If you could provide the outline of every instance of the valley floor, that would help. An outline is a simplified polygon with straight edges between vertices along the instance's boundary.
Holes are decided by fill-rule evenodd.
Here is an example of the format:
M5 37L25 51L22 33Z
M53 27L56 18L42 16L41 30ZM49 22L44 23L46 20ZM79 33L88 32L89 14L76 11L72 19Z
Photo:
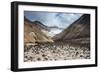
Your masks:
M51 61L64 60L79 59L90 59L90 48L82 46L76 46L70 45L66 43L46 43L42 44L44 43L40 43L37 45L25 45L24 48L24 62L29 62L34 61L32 62L39 61Z

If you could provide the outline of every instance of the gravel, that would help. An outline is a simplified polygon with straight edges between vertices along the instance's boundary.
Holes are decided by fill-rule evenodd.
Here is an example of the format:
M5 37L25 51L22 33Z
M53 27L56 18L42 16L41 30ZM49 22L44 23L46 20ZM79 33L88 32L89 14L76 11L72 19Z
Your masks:
M74 46L70 45L63 43L65 44L60 44L48 43L44 43L46 44L31 45L25 45L24 48L24 62L28 62L35 61L33 62L38 61L51 61L64 60L79 59L90 59L90 49L86 47L82 46L81 47L79 46Z

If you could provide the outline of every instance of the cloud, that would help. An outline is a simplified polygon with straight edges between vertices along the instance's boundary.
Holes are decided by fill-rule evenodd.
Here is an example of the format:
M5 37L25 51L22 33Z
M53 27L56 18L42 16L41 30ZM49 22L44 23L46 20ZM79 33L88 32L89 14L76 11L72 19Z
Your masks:
M81 14L77 13L79 14L72 13L68 13L56 12L46 12L38 11L40 12L36 11L25 11L24 13L27 18L32 21L39 21L43 23L44 25L49 26L55 26L63 28L67 28L67 27L81 16L83 15Z

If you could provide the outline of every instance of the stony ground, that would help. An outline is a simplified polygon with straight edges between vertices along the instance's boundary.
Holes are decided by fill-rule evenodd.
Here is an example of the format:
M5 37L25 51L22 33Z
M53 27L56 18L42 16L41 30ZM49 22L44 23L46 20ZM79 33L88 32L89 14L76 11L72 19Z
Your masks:
M50 43L46 43L44 44L32 45L28 45L26 46L25 44L24 49L24 62L28 62L35 61L33 62L38 61L45 61L49 60L49 61L64 60L79 59L90 59L90 52L89 48L81 46L76 46L78 47L75 46L63 44L59 43L61 44L56 43L58 44Z

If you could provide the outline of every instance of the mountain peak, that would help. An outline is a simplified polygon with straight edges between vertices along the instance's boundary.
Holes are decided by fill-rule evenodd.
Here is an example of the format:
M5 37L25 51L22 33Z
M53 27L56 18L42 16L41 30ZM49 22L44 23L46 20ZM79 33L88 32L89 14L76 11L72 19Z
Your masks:
M42 23L43 22L37 21L33 21L32 23L36 26L41 29L43 29L47 31L49 31L49 28Z
M40 24L44 25L39 21L33 21L33 23Z

